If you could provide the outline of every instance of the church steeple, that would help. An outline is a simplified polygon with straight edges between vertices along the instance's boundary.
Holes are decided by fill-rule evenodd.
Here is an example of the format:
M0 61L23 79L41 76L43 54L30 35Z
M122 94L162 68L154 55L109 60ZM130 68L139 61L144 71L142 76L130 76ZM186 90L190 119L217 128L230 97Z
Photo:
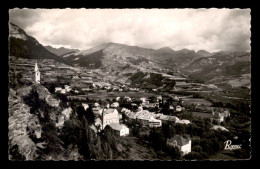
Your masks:
M38 68L37 61L35 64L35 69L34 70L35 72L40 70Z
M40 72L36 61L35 66L35 70L34 68L35 74L35 82L39 84L40 84Z

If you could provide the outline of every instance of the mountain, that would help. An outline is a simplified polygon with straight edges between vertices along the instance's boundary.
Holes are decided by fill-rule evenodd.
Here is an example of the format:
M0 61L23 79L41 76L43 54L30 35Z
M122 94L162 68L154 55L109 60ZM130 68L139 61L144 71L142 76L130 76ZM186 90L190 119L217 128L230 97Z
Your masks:
M134 46L130 46L122 44L114 43L110 42L110 43L101 44L101 45L94 47L90 49L61 56L64 58L64 59L72 63L80 65L80 66L96 68L105 67L112 64L115 68L118 67L118 63L123 64L130 63L139 59L144 58L148 60L151 59L150 55L154 50L150 49L142 48Z
M62 55L70 53L78 52L81 50L75 49L70 49L62 47L58 48L52 48L54 47L47 45L49 46L44 46L46 49L52 53L53 53L58 56L62 56Z
M131 63L129 64L138 63L142 64L144 62L149 63L154 63L163 65L167 65L171 67L178 68L184 67L188 65L195 60L199 58L204 57L191 50L186 49L175 51L168 47L161 48L157 50L144 48L136 46L131 46L117 43L109 42L92 48L87 50L82 51L64 55L62 57L66 60L72 63L77 64L88 67L93 64L98 64L98 66L93 66L96 68L107 66L109 64L113 64L112 61L115 61L114 66L115 68L119 65L116 63L124 64ZM93 55L96 55L95 59L94 60Z
M33 37L30 36L26 34L26 32L16 25L12 23L9 22L9 55L12 56L23 58L32 59L53 59L57 61L63 63L71 65L70 64L70 63L56 55L50 52Z
M207 57L200 58L196 60L189 65L184 68L183 70L187 73L202 80L211 80L215 78L222 77L242 76L240 75L245 74L251 73L251 62L250 57L251 57L250 53L246 52L217 52L211 56Z
M198 53L196 54L198 54L202 56L207 57L213 55L211 53L205 50L200 50L196 52Z
M175 51L169 47L163 47L157 50L159 53L166 53L171 54L169 53L174 53Z

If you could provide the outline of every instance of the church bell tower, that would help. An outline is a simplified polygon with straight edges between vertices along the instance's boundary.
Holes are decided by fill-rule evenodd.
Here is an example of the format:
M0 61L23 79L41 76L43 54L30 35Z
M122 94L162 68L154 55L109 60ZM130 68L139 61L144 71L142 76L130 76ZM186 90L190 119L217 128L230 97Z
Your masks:
M40 73L39 69L37 65L37 63L36 61L34 72L35 70L35 82L38 84L40 84Z

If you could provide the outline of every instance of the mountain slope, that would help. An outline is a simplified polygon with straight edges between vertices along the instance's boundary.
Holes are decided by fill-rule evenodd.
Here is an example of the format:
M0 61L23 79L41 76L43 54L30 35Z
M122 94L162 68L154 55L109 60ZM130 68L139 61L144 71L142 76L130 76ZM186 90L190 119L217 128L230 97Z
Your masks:
M251 57L250 53L246 52L219 52L209 57L205 57L198 59L193 62L188 66L185 67L184 70L185 71L191 75L200 79L205 80L210 80L216 78L220 76L228 77L235 76L239 76L243 74L251 73L251 67L250 69L251 64L250 57Z
M73 59L84 57L88 57L88 55L92 54L101 50L103 54L103 58L101 59L102 63L114 61L119 62L124 64L136 62L146 62L150 61L151 62L155 62L158 64L165 64L169 66L178 68L186 66L195 60L204 56L201 56L194 51L186 49L175 51L168 47L161 48L157 50L144 48L135 46L130 46L122 44L115 43L109 42L111 43L106 43L90 49L78 52L65 55L61 56L65 59L70 61L73 63L79 62L77 60L73 61ZM85 59L83 62L87 62ZM116 63L114 66L117 67Z
M53 59L59 62L60 62L71 65L70 64L70 63L61 58L54 54L50 52L46 49L34 38L26 34L26 32L13 23L9 23L9 55L12 56L23 58L32 59Z
M58 56L62 56L62 55L70 53L78 52L81 50L75 49L70 49L62 47L58 48L54 48L51 46L44 46L49 52L53 53Z

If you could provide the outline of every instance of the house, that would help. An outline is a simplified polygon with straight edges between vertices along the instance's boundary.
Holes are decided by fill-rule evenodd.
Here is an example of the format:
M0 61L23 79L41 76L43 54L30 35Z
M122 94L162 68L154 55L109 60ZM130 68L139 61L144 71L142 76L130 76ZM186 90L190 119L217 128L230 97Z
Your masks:
M89 107L89 105L85 103L82 103L82 105L86 111Z
M190 124L190 121L185 119L181 120L175 122L177 123L182 124Z
M65 88L64 90L63 88L60 92L60 93L65 94L66 92Z
M181 106L177 105L179 106L176 106L176 111L178 112L182 111L182 110Z
M120 97L116 97L116 99L114 100L119 101L120 99Z
M174 101L179 101L179 98L176 96L173 97Z
M153 116L155 115L147 110L143 110L140 108L139 110L141 111L136 112L133 118L134 119L135 119L139 122L144 126L154 127L158 127L162 126L162 121L158 119L155 119ZM130 115L129 113L128 116Z
M103 111L102 120L103 128L104 130L105 126L110 124L111 123L118 123L119 125L119 120L118 111L116 109L112 109L110 108L108 109L104 109Z
M61 92L62 88L60 87L55 87L55 92Z
M214 126L210 129L216 130L227 131L229 131L229 130L222 126L218 125L212 125Z
M93 106L92 111L95 116L96 117L100 117L102 114L102 109L99 107L94 107Z
M142 101L142 103L146 102L146 98L143 97L138 100ZM148 101L148 103L149 103L149 102Z
M224 121L225 114L224 113L216 112L213 110L212 109L212 114L211 121L215 121L214 120L218 122L216 123L220 123Z
M131 111L129 109L123 108L121 111L121 113L130 113Z
M159 107L159 104L157 103L149 103L142 105L147 108L152 108Z
M117 102L115 102L111 104L111 108L114 108L119 107L119 103Z
M161 127L162 125L162 121L154 118L152 115L149 120L149 127L153 128L154 127Z
M162 100L162 96L157 96L157 101Z
M169 124L167 123L172 122L176 123L180 121L178 117L174 116L172 116L161 114L156 114L154 117L157 119L161 120L163 124Z
M71 90L70 86L66 85L63 87L65 88L65 92L70 92L72 89Z
M94 103L94 107L99 107L101 106L97 103Z
M117 123L110 123L109 125L115 132L118 136L125 136L129 135L129 128L124 125Z
M130 97L126 96L124 98L127 102L131 102L132 100Z
M225 118L230 117L230 112L226 110L223 112Z
M183 156L191 152L191 139L189 138L183 138L183 137L179 135L175 135L175 136L169 139L167 139L167 145L170 146L178 148L181 152Z

